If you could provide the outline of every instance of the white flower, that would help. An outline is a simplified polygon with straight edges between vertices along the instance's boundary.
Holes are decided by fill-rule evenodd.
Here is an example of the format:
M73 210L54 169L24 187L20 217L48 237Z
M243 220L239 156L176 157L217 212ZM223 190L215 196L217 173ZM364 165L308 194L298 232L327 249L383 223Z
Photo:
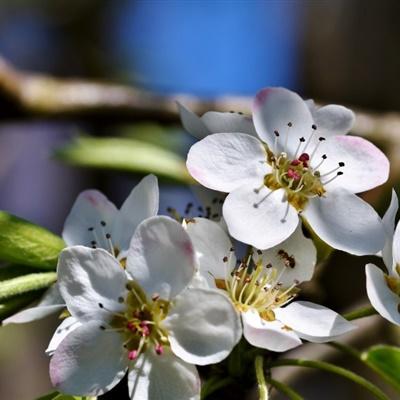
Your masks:
M387 320L395 324L400 325L400 222L395 229L395 219L398 209L398 200L395 192L393 189L391 202L389 207L383 218L384 225L386 230L387 238L382 254L383 259L387 269L387 273L385 273L379 268L373 264L366 264L366 275L367 293L372 306Z
M254 267L249 258L236 265L236 258L229 237L216 223L199 217L188 223L186 228L192 240L199 262L199 276L196 281L196 285L218 288L227 292L232 302L242 318L244 336L252 345L274 351L285 351L301 344L301 339L317 342L327 342L354 329L354 326L332 310L316 304L304 301L291 302L298 292L298 284L312 278L316 261L316 250L311 240L304 237L300 224L288 239L279 245L266 251L253 251Z
M256 136L256 132L254 126L251 116L238 112L218 112L212 111L206 112L203 116L199 117L191 111L178 102L177 103L182 124L186 131L198 139L202 139L210 134L224 132L241 132Z
M94 190L87 190L79 194L65 222L62 236L67 246L80 245L104 248L123 262L131 239L136 228L141 222L147 218L157 215L159 204L159 192L157 178L153 175L146 175L133 189L119 211L101 192ZM40 319L59 311L66 307L58 291L56 284L46 292L41 300L36 306L24 310L6 319L2 324L17 323L25 323Z
M200 399L200 382L196 369L192 364L203 365L219 362L228 355L241 336L240 321L229 299L218 291L199 288L188 288L195 271L195 256L191 240L181 225L168 217L152 217L141 223L133 236L127 258L126 272L112 255L103 249L92 249L82 246L70 247L61 253L58 269L60 291L74 320L64 321L49 346L49 351L55 351L50 363L50 375L53 385L62 392L75 395L100 395L115 386L128 371L129 394L132 399Z
M286 239L298 226L299 214L323 241L335 248L359 255L375 253L384 246L384 231L381 220L373 208L355 194L375 187L388 180L389 162L382 152L371 143L359 137L336 135L340 127L347 131L353 118L342 118L351 111L338 106L332 106L317 119L322 125L322 136L306 104L297 94L282 88L263 89L257 94L253 108L253 119L258 135L264 143L255 137L242 133L219 133L208 136L192 146L188 154L187 167L194 178L208 188L229 193L223 207L223 214L230 233L234 238L262 249L274 246Z

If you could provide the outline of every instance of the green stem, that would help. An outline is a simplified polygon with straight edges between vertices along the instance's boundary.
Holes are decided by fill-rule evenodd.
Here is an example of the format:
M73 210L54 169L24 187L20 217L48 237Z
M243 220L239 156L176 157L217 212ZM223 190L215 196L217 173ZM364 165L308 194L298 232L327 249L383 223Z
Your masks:
M271 364L271 368L285 366L295 366L313 368L336 374L344 377L362 386L367 390L371 392L375 397L381 400L389 400L389 398L376 386L362 377L350 371L332 364L326 362L313 360L291 359L281 359L277 360Z
M356 349L351 346L336 342L331 342L326 344L337 349L341 351L345 354L349 355L365 365L376 373L384 380L398 391L400 391L398 386L393 384L393 382L378 368L367 360L362 357L362 353L360 352Z
M272 386L285 395L291 400L304 400L303 397L291 388L285 384L281 382L275 380L271 378L266 378L267 382Z
M201 389L201 399L203 400L216 391L224 387L234 383L234 381L231 377L223 378L217 377L215 376L204 382L203 383Z
M268 395L268 389L265 378L264 371L264 359L261 355L257 355L255 359L254 366L255 364L255 370L259 393L259 400L268 400L269 396Z
M358 310L353 311L343 315L343 317L349 321L350 321L361 318L377 314L377 311L371 306L367 306L369 307L365 307Z

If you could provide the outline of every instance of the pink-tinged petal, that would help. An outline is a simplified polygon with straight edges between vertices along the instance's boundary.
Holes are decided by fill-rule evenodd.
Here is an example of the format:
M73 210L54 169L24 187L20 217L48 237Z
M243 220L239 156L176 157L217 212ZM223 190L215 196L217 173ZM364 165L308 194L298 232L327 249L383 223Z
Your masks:
M108 243L104 233L104 228L101 223L111 226L117 210L114 204L109 201L103 194L95 190L87 190L79 194L65 222L62 236L65 242L70 246L77 245L91 246L94 240L96 246L108 249Z
M338 172L344 173L325 185L327 191L337 188L343 188L355 193L363 192L376 187L387 181L389 173L389 162L386 156L374 145L370 142L360 137L339 135L330 138L321 144L311 161L311 165L315 166L320 163L323 155L326 155L326 159L318 169L321 174L323 183L328 181L336 176ZM340 166L342 162L344 166Z
M345 135L350 131L355 121L355 115L351 110L343 106L334 104L327 105L319 108L316 108L313 101L306 101L314 120L315 125L317 126L317 130L320 135L326 138L337 135Z
M208 135L213 132L208 129L203 122L200 117L199 117L190 110L178 102L177 103L181 121L183 126L186 131L198 139L202 139Z
M79 327L71 332L60 344L57 348L50 362L50 378L53 385L58 391L67 394L83 396L98 396L112 389L124 376L127 368L128 360L123 348L123 336L118 333L100 329L99 322L90 322Z
M191 288L178 295L163 323L169 334L169 340L173 353L187 362L198 365L205 365L217 363L226 358L240 339L242 334L240 318L231 301L224 293L214 290L195 288Z
M372 305L382 317L395 324L400 326L400 297L390 290L387 284L384 273L379 268L372 264L366 264L366 275L367 281L366 281L368 297Z
M236 259L235 254L231 251L232 243L227 234L218 223L209 220L205 218L197 218L190 220L187 224L186 229L193 243L198 263L200 273L206 280L211 288L216 288L215 279L225 279L236 265Z
M176 400L180 399L189 400L200 400L200 388L201 384L199 375L195 366L187 363L174 355L167 346L162 355L157 355L153 349L149 349L136 360L130 367L128 378L129 397L133 400Z
M317 257L316 250L312 240L305 237L302 230L302 225L300 222L295 231L284 241L276 246L266 250L253 252L253 258L257 264L260 260L263 265L271 264L280 277L280 281L285 288L297 283L310 280L313 275Z
M114 312L121 312L124 307L123 301L127 295L126 284L127 280L125 272L116 259L103 249L92 249L81 246L74 246L66 249L61 252L58 265L58 284L60 292L65 300L68 309L73 317L82 322L97 320L104 321L109 321L112 317Z
M256 138L246 134L240 133L219 133L210 135L192 146L188 154L187 161L187 167L191 175L200 183L208 188L224 192L229 192L247 183L262 183L263 178L271 168L266 163L266 153L261 142Z
M250 310L245 313L242 313L243 331L244 336L249 343L253 346L277 352L283 352L296 347L302 344L301 340L295 332L277 320L273 321L266 321L260 318L259 314L255 310Z
M318 236L333 248L357 255L362 255L375 254L384 247L385 239L385 232L381 219L374 209L366 202L356 195L343 189L338 189L326 193L325 197L311 199L303 213L303 216Z
M189 236L183 227L176 221L168 217L159 216L150 218L141 223L133 236L128 254L127 263L127 271L140 285L150 297L158 295L165 299L173 298L188 286L194 275L196 268L195 252Z
M111 237L113 245L117 247L119 251L123 252L128 250L131 239L138 225L144 220L150 217L157 215L159 207L159 194L158 181L156 176L151 174L144 177L133 189L123 204L121 208L116 214L112 229L112 235Z
M64 319L60 325L56 329L45 352L48 355L53 355L55 351L63 340L72 332L76 329L82 325L79 321L72 317L67 317L69 318Z
M314 123L310 112L306 104L299 95L287 89L281 88L265 88L257 93L253 105L253 121L259 137L275 152L286 152L291 157L293 157L299 143L299 139L303 137L308 141L313 132L312 127ZM278 148L275 150L275 140L276 136L275 131L279 133Z
M275 310L275 315L277 319L294 330L301 337L310 341L320 343L331 341L355 329L356 327L334 311L320 305L305 301L293 302L286 306Z
M400 252L398 248L400 240L400 236L399 232L395 242L394 243L395 221L399 205L397 195L394 189L392 189L392 193L391 200L390 204L382 219L386 234L386 239L385 246L382 251L382 257L385 264L388 270L395 272L394 270L396 263L400 263ZM393 254L393 246L396 246L396 260L394 259Z
M271 191L264 186L257 194L254 190L256 187L247 185L239 188L229 194L223 206L223 214L231 236L240 241L251 245L259 249L266 249L277 245L289 237L294 231L298 224L298 216L296 210L286 202L285 192L281 189L275 191Z

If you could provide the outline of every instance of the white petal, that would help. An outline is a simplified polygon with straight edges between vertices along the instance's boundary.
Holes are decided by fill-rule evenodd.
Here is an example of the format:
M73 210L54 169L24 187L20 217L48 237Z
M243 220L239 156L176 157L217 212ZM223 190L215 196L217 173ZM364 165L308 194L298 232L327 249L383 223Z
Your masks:
M208 188L224 192L229 192L241 186L246 183L254 182L261 183L265 174L267 174L270 168L266 163L266 153L261 142L256 138L246 134L240 133L218 133L209 136L193 145L188 153L187 162L187 167L191 175L199 182Z
M219 362L228 356L241 337L241 327L239 315L234 308L230 300L226 295L215 290L189 289L178 296L167 317L164 321L164 325L169 333L169 339L172 351L184 361L198 365L205 365Z
M320 163L322 155L328 156L319 169L322 176L321 182L325 182L336 176L338 171L342 171L343 175L339 176L325 186L327 190L332 190L339 187L344 188L354 193L360 193L376 187L387 181L389 173L389 162L386 156L374 145L370 142L360 137L339 135L332 137L323 142L312 159L311 164L313 166ZM344 162L344 166L337 170L340 162Z
M183 227L178 222L168 217L161 216L150 218L140 224L135 233L132 239L127 260L127 270L146 292L151 297L155 294L159 294L162 298L167 299L174 297L188 286L194 275L196 266L195 254L192 243L189 236Z
M383 260L389 271L394 267L397 262L400 262L400 252L397 248L400 244L400 235L396 240L395 245L394 242L395 221L398 208L398 200L397 195L394 189L392 189L392 195L390 204L382 220L386 233L386 239L385 246L382 251ZM393 255L393 244L396 246L396 260L394 260Z
M147 175L137 184L123 204L119 212L116 214L112 229L112 239L113 245L117 247L121 251L127 250L135 230L142 221L157 214L159 206L159 191L157 177L153 175Z
M93 320L109 320L112 316L112 312L119 312L123 310L124 306L121 300L127 295L126 284L127 280L125 272L116 259L103 249L91 249L81 246L75 246L63 250L60 255L58 267L58 281L59 289L63 297L72 316L76 318L81 322Z
M211 133L236 132L245 133L256 137L257 136L251 116L246 115L233 112L219 112L211 111L204 114L201 119L204 124Z
M242 313L243 329L244 336L249 343L256 347L257 347L277 352L283 352L296 347L302 344L301 340L294 331L286 327L280 322L276 320L274 321L268 321L262 320L257 312L253 310L250 310L245 313Z
M314 122L310 112L305 102L295 93L289 90L282 88L265 88L257 93L256 97L253 104L253 119L256 130L260 138L267 143L270 148L278 152L285 151L292 158L302 136L307 140L313 132L312 127ZM275 136L274 131L279 131L278 149L274 149ZM291 128L288 127L288 123L292 124Z
M316 262L316 249L312 240L305 237L303 233L301 222L291 236L279 245L264 251L260 254L256 251L253 252L253 257L256 262L261 259L263 265L271 264L277 271L279 276L285 269L280 280L284 287L288 287L297 282L309 281L313 275ZM288 260L286 255L292 258L294 263L288 265ZM283 250L286 254L282 253Z
M32 307L21 311L6 319L2 321L2 325L13 324L27 323L41 319L60 311L64 308L66 308L66 304L59 304L61 305L56 305L40 306Z
M353 112L349 109L343 106L334 104L330 104L319 108L310 109L315 123L317 127L317 131L320 136L327 138L331 136L338 135L344 135L348 133L351 129L354 124L355 120L355 116Z
M99 322L90 322L79 327L70 333L60 344L54 354L50 362L50 376L53 386L62 393L74 395L85 395L98 396L112 389L123 377L127 368L128 358L123 350L123 336L115 332L105 331L99 328Z
M398 296L390 290L386 282L384 274L379 268L372 264L366 264L366 281L368 297L372 305L379 313L382 317L395 324L400 325L400 313L399 309L400 301L400 296Z
M400 223L398 223L394 233L393 240L393 259L394 261L392 270L394 273L397 265L398 264L400 264ZM390 271L390 267L388 266L389 271Z
M218 223L209 220L204 218L197 218L190 220L187 224L186 229L192 241L196 254L200 273L207 281L210 288L215 288L215 279L225 279L228 274L232 271L236 264L236 257L232 250L231 252L232 244L228 236Z
M49 289L46 290L39 302L38 305L39 306L57 305L64 304L64 301L59 291L58 285L57 282L56 283L52 285Z
M64 240L69 246L78 245L91 246L91 241L96 241L96 246L104 248L108 248L108 244L101 223L102 221L106 223L106 226L110 226L114 219L117 210L114 204L109 201L103 194L95 190L87 190L79 194L65 222L62 236ZM90 232L89 228L94 228Z
M198 139L202 139L211 133L212 133L205 125L201 118L199 117L190 110L178 102L177 103L181 121L183 126L186 131Z
M223 206L223 213L230 235L238 240L251 245L259 249L264 249L272 247L282 242L292 234L298 225L298 216L296 210L286 201L285 192L281 189L275 191L271 191L264 186L257 195L254 191L255 186L247 185L239 188L229 194ZM257 207L253 206L257 203Z
M150 350L140 356L130 368L128 376L128 386L130 399L147 400L200 400L200 379L195 366L186 363L174 355L169 348L165 348L163 355L157 355Z
M275 310L275 315L277 319L297 332L299 336L308 340L320 343L330 341L339 336L349 332L357 327L349 322L334 311L320 305L305 301L293 302L286 306Z
M54 333L46 350L46 355L53 355L53 354L59 345L65 338L69 334L74 330L81 326L81 323L76 320L76 319L72 317L68 317L57 327Z
M374 254L383 248L385 240L385 234L382 222L375 210L366 202L354 194L342 189L337 189L327 193L325 197L312 199L307 206L303 214L305 218L317 235L324 241L331 246L336 249L345 251L351 254L360 255Z

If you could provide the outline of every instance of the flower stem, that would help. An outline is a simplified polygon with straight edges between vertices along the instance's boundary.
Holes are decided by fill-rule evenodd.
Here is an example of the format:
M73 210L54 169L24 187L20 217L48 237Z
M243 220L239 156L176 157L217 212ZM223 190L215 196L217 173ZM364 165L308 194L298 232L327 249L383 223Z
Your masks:
M358 375L353 372L348 370L326 362L313 360L291 359L281 359L277 360L271 364L271 368L285 366L295 366L313 368L336 374L344 377L358 384L363 387L370 392L377 398L381 400L389 400L389 398L376 386L362 377Z
M266 378L266 380L270 385L274 387L279 391L284 394L291 400L304 400L303 397L287 385L281 382L275 380L271 378Z
M361 318L377 314L377 311L371 306L367 306L369 307L365 307L358 310L353 311L343 315L343 317L349 321L350 321Z
M265 378L264 371L264 359L261 355L257 355L255 359L254 366L255 364L255 370L259 393L259 400L268 400L269 397L268 393L268 389Z
M201 399L203 400L216 391L220 389L233 383L234 383L234 380L230 377L225 378L221 378L217 376L213 376L213 377L203 382L201 389Z

